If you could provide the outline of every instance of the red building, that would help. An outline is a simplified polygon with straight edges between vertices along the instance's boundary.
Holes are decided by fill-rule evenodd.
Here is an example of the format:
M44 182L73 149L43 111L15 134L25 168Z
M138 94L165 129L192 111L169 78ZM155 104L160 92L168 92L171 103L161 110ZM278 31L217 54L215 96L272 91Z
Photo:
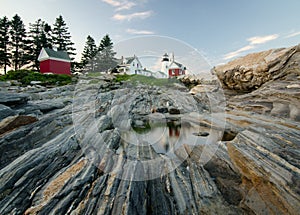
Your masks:
M168 73L169 77L173 77L178 76L185 75L185 72L186 68L181 64L177 62L176 62L173 60L169 66L168 71Z
M46 48L42 48L38 60L40 63L40 72L44 74L47 73L58 74L62 74L71 75L71 60L69 56L66 52L62 51L57 51L52 49Z

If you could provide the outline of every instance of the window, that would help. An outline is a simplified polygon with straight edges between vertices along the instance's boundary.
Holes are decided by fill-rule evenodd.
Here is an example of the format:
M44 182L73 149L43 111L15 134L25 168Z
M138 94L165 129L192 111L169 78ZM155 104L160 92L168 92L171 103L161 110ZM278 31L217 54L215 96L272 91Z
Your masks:
M172 73L172 75L175 75L175 70L173 68Z
M135 66L135 63L133 63L133 66Z

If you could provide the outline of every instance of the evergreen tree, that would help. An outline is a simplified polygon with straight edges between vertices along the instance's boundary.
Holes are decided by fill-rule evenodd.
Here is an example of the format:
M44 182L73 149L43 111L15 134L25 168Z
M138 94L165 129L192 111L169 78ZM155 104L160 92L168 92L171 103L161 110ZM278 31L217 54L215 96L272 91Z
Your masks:
M12 61L12 64L15 70L19 69L30 62L29 51L29 43L27 39L27 35L25 27L20 17L16 14L13 18L11 22L11 27L10 31L11 39Z
M4 71L5 75L6 73L7 66L10 66L10 58L11 56L9 52L9 32L10 22L7 17L2 17L4 18L0 19L0 67L4 67Z
M42 36L42 41L44 41L43 43L47 44L49 48L52 48L52 31L51 27L48 23L44 22L43 23L43 32L44 34ZM43 38L44 37L46 38Z
M50 31L51 33L51 27L46 23L40 19L38 19L34 24L30 24L29 39L31 45L30 48L30 59L33 63L33 67L37 70L39 71L39 64L38 57L42 48L50 48L52 47L51 42Z
M113 51L113 43L109 36L110 35L105 35L101 41L98 50L99 48L99 51L97 55L97 64L96 66L97 70L102 72L107 70L112 69L117 66L117 62L115 58L116 52Z
M99 45L99 51L101 51L108 47L114 48L113 47L113 43L111 39L107 33L102 39Z
M85 70L90 71L94 71L95 69L95 58L98 52L98 49L95 43L95 40L89 35L87 38L87 39L82 55L81 63L84 68L85 66Z
M73 60L75 59L70 56L75 55L74 51L77 50L73 47L74 43L71 40L71 36L67 26L61 15L56 19L52 33L53 46L57 46L55 47L59 50L65 51L69 54L71 59Z

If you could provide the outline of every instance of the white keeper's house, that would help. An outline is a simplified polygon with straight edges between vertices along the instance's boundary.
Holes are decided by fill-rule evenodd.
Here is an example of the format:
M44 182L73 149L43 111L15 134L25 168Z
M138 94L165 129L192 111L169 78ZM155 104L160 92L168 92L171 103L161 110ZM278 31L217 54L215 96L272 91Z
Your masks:
M141 74L143 70L143 68L142 64L136 55L135 55L132 57L124 58L123 55L117 67L117 71L120 73L131 75L136 74Z

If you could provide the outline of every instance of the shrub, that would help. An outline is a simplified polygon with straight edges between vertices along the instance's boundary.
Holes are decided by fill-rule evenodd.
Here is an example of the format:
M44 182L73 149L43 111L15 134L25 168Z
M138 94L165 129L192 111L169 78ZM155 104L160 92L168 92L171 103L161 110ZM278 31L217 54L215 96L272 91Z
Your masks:
M31 81L40 81L42 86L43 85L64 85L72 83L72 77L67 75L61 75L51 74L47 75L36 72L35 72L28 70L18 70L14 71L9 71L6 75L0 76L0 81L15 80L16 80L22 83L22 85L29 85Z

